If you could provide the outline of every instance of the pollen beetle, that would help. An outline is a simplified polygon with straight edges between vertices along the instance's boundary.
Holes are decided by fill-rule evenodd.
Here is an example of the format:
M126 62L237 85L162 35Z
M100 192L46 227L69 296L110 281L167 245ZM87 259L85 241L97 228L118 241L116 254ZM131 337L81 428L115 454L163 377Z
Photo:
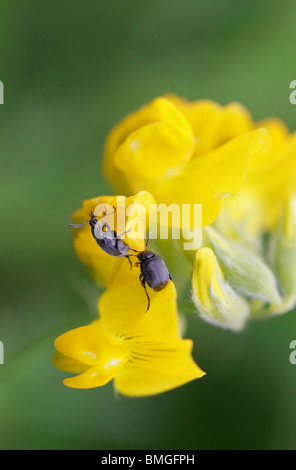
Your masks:
M114 212L109 214L105 214L102 220L102 224L100 224L97 218L91 210L90 216L90 220L79 224L69 224L70 227L75 228L79 228L83 226L88 222L91 228L91 232L96 242L100 247L103 251L112 256L119 257L126 257L130 264L132 269L132 264L130 258L131 255L127 253L130 250L135 251L126 244L120 237L129 232L125 232L119 235L118 235L116 231L110 229L110 227L105 221L106 217L115 213L116 209L114 207Z
M139 261L135 264L140 266L141 273L140 274L139 279L141 283L145 290L148 301L148 306L146 311L148 311L150 307L150 297L146 288L146 284L152 289L156 292L158 292L162 290L172 278L165 263L161 257L155 253L146 249L142 251L137 255ZM146 243L146 248L149 241L149 237L148 236Z

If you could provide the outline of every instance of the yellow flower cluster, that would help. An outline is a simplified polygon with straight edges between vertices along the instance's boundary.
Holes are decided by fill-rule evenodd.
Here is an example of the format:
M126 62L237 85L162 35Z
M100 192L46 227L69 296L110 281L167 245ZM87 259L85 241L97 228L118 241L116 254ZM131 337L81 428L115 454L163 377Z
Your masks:
M172 205L202 204L203 245L188 256L192 263L191 280L192 301L203 319L220 327L241 330L249 318L285 312L293 307L296 301L296 212L295 208L296 174L296 134L290 134L284 123L274 117L256 123L248 111L237 102L222 106L210 100L190 102L173 95L166 95L156 99L129 115L113 128L107 137L103 159L103 173L121 197L125 207L140 204L146 209L146 226L151 205L160 204ZM146 312L146 298L139 279L140 269L134 262L132 270L125 258L112 257L99 248L92 236L89 224L73 232L73 243L76 254L89 269L94 279L107 288L98 301L99 317L90 324L63 334L56 341L55 365L61 369L79 375L63 380L69 387L86 388L101 386L114 379L114 386L120 393L130 396L150 395L166 391L200 377L204 374L192 359L192 342L182 338L180 334L176 287L171 280L160 293L149 289L151 308ZM122 210L118 196L101 196L86 201L72 217L77 224L85 222L98 204L110 204L119 215ZM130 216L123 213L123 227L110 227L120 233L127 232L123 240L134 250L145 251L145 230L135 238L126 228L130 226ZM178 271L179 263L174 253L166 258ZM267 236L269 245L267 250L262 241ZM190 218L190 228L195 228L195 219ZM189 254L179 250L181 256Z
M191 204L195 202L203 206L203 225L208 225L214 221L220 212L222 201L225 196L233 196L238 192L243 182L250 157L264 145L267 137L264 128L254 128L249 114L241 105L234 103L224 107L210 101L199 101L190 103L174 96L159 97L141 109L128 116L112 130L107 138L103 164L104 173L119 193L130 195L142 190L149 191L154 197L158 204Z

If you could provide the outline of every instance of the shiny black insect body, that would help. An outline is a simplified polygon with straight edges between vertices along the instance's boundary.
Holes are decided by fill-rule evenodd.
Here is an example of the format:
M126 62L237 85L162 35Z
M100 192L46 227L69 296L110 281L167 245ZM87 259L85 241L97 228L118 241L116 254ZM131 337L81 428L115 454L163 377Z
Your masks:
M172 278L165 263L161 257L155 253L146 249L142 251L138 254L139 263L135 263L140 266L141 272L139 278L141 283L145 290L148 301L148 306L146 311L148 311L150 307L150 297L146 288L146 284L152 289L156 292L161 291L167 284ZM149 236L146 242L146 248L148 244Z
M120 237L129 232L125 232L119 235L118 235L116 231L112 230L105 220L106 216L112 214L106 214L102 219L102 224L100 224L97 218L91 210L89 224L90 225L92 234L96 242L100 247L103 251L112 256L119 257L126 257L130 264L132 269L132 264L130 260L130 254L127 254L129 250L135 251L126 244ZM69 224L70 227L75 228L79 228L85 225L88 222L85 222L81 224Z

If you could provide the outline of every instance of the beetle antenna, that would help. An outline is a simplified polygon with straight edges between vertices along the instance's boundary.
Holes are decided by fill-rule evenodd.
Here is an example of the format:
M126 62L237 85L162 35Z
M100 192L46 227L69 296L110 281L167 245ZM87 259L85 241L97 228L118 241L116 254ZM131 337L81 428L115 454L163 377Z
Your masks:
M74 228L80 228L86 224L87 222L87 221L80 224L68 224L69 227Z
M147 248L149 241L149 240L152 234L152 232L150 232L148 236L146 241L146 245L145 245Z

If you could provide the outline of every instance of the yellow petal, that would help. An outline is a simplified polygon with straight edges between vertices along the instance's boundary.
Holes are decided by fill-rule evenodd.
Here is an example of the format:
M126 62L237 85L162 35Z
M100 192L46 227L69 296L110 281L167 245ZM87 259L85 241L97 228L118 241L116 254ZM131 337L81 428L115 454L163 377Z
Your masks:
M247 190L247 185L244 184L238 194L233 198L225 198L222 209L215 223L219 231L229 238L231 239L244 240L252 246L257 246L260 242L259 235L262 231L262 227L265 216L265 209L258 199L256 192Z
M130 258L131 262L133 266L131 270L129 263L121 263L114 273L108 285L108 288L115 288L120 287L125 288L128 286L132 286L139 283L139 271L135 265L138 261L137 257L135 256Z
M105 147L103 163L103 170L107 178L121 191L126 189L124 180L121 172L114 163L114 158L116 151L119 147L131 133L143 127L153 124L163 122L167 122L174 123L179 128L190 133L192 128L177 107L172 104L169 100L164 97L158 97L138 110L130 114L112 129L107 137ZM129 165L125 169L127 173L133 169Z
M269 141L262 149L251 156L248 167L246 178L238 195L234 198L225 201L225 210L226 217L232 217L233 221L237 221L241 225L242 229L253 235L254 239L264 230L274 230L276 226L282 206L291 194L291 190L296 187L296 171L295 158L296 138L290 135L287 127L281 120L274 118L268 118L257 123L257 127L262 126L268 131Z
M179 108L190 123L197 141L197 145L196 154L200 155L213 149L242 133L247 132L253 128L253 123L252 118L248 110L238 103L234 102L224 106L210 100L200 100L192 102L168 94L168 98Z
M274 230L278 221L284 205L287 201L296 191L296 161L295 157L296 151L296 132L288 136L278 151L269 155L269 161L265 168L263 165L262 171L253 171L247 175L246 181L243 189L247 192L253 192L257 198L257 204L262 207L263 216L261 226L266 230Z
M213 310L212 300L210 294L210 288L212 287L217 297L223 301L226 300L218 278L219 275L220 280L224 281L224 276L213 252L210 248L204 247L197 251L193 267L193 273L192 277L193 279L194 293L204 307L209 310Z
M268 197L273 195L276 198L281 198L281 195L289 193L296 188L296 161L295 157L296 149L296 133L290 135L285 144L282 148L278 155L277 162L271 167L265 170L264 175L265 176L260 185L260 191L265 193Z
M71 388L82 389L88 389L102 386L106 384L111 381L115 374L115 370L109 371L102 371L101 369L97 369L94 367L89 369L83 373L73 377L67 378L63 380L63 384Z
M220 115L207 127L201 147L198 147L199 153L203 153L211 150L243 133L250 131L254 127L250 113L239 103L231 103L222 108Z
M123 369L119 370L114 379L116 389L122 394L128 396L146 396L153 395L167 391L180 386L193 380L201 377L205 374L197 365L194 361L191 354L192 348L192 344L191 340L181 340L175 343L157 344L152 345L136 350L130 360Z
M160 122L145 126L131 133L117 150L114 156L114 162L117 168L121 170L128 182L131 191L135 191L138 183L137 179L141 180L141 187L145 187L144 181L153 178L170 177L181 172L185 165L191 157L195 144L192 133L186 128L181 127L172 122Z
M279 163L281 156L282 150L286 143L289 136L289 130L285 124L281 120L274 118L269 118L258 122L257 124L257 128L264 128L267 130L269 138L269 145L265 145L260 151L253 155L250 159L246 181L246 185L250 178L257 175L261 178L266 170L273 167Z
M191 102L183 98L179 97L175 95L166 95L167 99L168 99L177 106L186 118L190 124L193 130L194 134L197 139L198 146L204 140L203 137L207 131L207 129L217 118L221 113L222 107L217 103L211 100L200 100Z
M115 386L120 393L130 396L138 396L151 395L169 390L200 377L204 374L195 363L191 355L192 342L188 340L182 340L180 336L176 302L176 291L171 280L164 289L159 292L154 292L148 288L151 299L150 309L146 312L147 300L144 289L139 282L133 285L106 290L99 299L99 305L100 317L96 322L98 326L121 338L129 352L129 358L124 367L118 370L114 376Z
M259 129L239 136L233 139L226 144L211 152L198 157L189 165L188 170L173 184L180 189L177 194L175 193L175 202L182 204L191 204L193 201L198 204L202 204L202 211L203 225L209 225L215 220L221 209L222 201L225 196L233 196L238 192L244 180L250 156L261 148L265 141L266 135L264 129Z
M52 362L59 370L75 373L80 373L88 369L89 366L63 354L56 350L52 358Z
M73 238L73 246L77 256L82 263L86 265L90 273L90 276L97 282L106 286L111 285L113 282L117 272L126 264L126 268L129 269L129 263L127 259L113 257L101 250L93 238L89 227L79 229Z
M155 292L146 286L151 300L150 308L146 313L147 305L147 298L144 289L139 281L135 284L108 289L100 296L98 304L100 315L100 326L108 331L112 334L124 338L129 338L129 341L154 341L155 339L169 341L175 341L180 338L176 299L176 291L174 285L171 280L160 292ZM139 268L133 268L137 271L138 277L140 272Z
M111 370L126 358L127 354L126 350L119 341L107 332L103 330L96 324L92 323L92 324L71 330L63 334L56 339L54 344L57 351L61 354L68 357L73 360L88 367L102 368L102 371Z

